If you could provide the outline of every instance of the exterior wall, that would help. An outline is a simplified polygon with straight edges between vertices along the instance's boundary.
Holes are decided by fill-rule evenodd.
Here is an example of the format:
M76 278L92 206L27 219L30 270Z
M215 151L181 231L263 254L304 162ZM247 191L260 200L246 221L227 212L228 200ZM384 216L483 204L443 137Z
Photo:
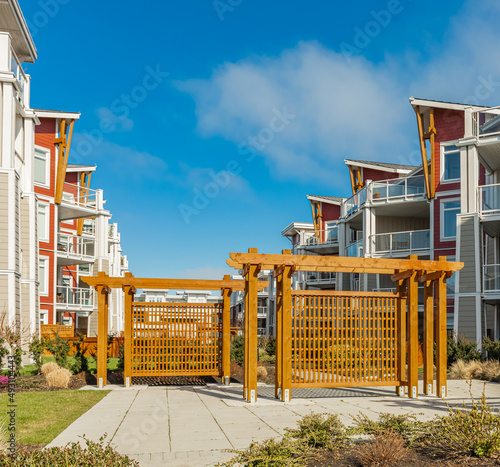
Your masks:
M376 216L375 225L375 230L377 234L384 233L401 232L417 230L424 230L430 228L430 218L400 217Z
M362 179L363 177L363 183L366 183L367 180L377 181L398 178L401 176L397 173L382 171L384 170L378 170L367 168L363 168Z
M341 214L341 207L338 205L334 205L327 203L321 203L321 206L323 218L323 229L326 229L326 222L330 221L337 220L340 218Z

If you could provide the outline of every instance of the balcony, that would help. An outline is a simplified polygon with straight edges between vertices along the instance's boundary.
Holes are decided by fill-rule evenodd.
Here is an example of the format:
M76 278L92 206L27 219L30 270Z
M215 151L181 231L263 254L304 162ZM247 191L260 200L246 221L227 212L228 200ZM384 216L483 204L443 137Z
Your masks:
M483 265L483 292L485 293L500 294L500 265Z
M94 309L95 301L95 296L94 289L86 288L80 288L65 286L57 286L57 292L56 308L60 310L79 311L85 311L90 312Z
M16 80L14 84L16 89L16 96L19 102L23 106L25 106L25 93L28 81L28 79L23 69L21 64L13 50L11 48L11 70L14 75Z
M91 189L68 183L64 183L64 188L62 202L59 208L59 220L65 220L76 219L95 216L96 214L98 204L97 201L97 191Z
M60 265L69 265L89 263L93 263L95 259L95 243L93 239L73 235L59 234L58 237L57 251L58 263Z
M332 272L323 272L308 271L306 274L306 283L309 285L332 285L336 284L336 273Z
M267 316L267 306L258 306L257 309L257 317L260 318L266 318Z
M355 194L343 202L343 216L348 217L353 215L357 213L362 206L366 203L367 199L367 191L366 187Z
M82 229L83 234L90 236L95 236L95 220L91 219L85 219L83 226L83 231Z
M371 201L373 204L412 200L417 199L425 199L425 180L424 176L417 176L413 177L398 179L393 179L382 181L377 181L372 183L372 187L373 195Z
M488 171L493 172L500 169L500 106L472 113L472 129L475 142L480 160L484 164Z
M347 247L347 256L350 257L363 257L363 250L364 252L363 245L363 240L361 239L352 244Z
M308 233L306 237L303 233L300 239L300 246L306 250L317 251L321 250L321 254L338 253L339 244L338 233L338 225L334 225L325 230L318 231L313 234Z
M492 184L478 187L478 208L483 226L484 231L489 235L493 237L500 235L500 184Z
M374 252L377 256L390 257L396 256L397 257L406 256L410 254L427 255L430 253L430 230L420 230L414 231L377 234L371 237L374 247Z

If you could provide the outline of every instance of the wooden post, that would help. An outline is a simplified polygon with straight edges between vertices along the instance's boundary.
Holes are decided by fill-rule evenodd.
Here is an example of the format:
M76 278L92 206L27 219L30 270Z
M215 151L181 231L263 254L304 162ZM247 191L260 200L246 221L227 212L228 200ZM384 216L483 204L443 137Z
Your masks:
M447 302L446 277L444 273L443 273L437 282L437 315L436 338L437 350L436 361L437 373L436 377L437 391L437 396L443 398L447 396L447 321ZM440 261L446 261L446 256L441 256L437 259Z
M133 328L133 322L132 318L133 312L133 303L136 290L134 286L123 286L124 296L125 294L124 315L124 386L129 388L132 384L132 361L133 357L132 350ZM128 277L133 278L132 273L126 273L125 276Z
M418 397L418 282L417 271L414 271L412 275L408 279L408 329L409 352L408 367L408 395L410 398L414 398ZM418 256L410 254L409 259L417 260Z
M275 330L276 328L275 337L275 396L278 400L281 398L282 388L282 364L283 366L282 357L282 327L283 305L283 275L282 272L276 275L276 317ZM279 271L275 268L276 273Z
M244 357L243 380L243 398L247 400L248 378L248 371L249 365L248 361L249 349L248 343L249 343L248 329L249 329L248 319L249 297L249 274L247 269L245 276L245 288L244 311L243 333L244 337Z
M396 388L396 395L404 396L405 384L407 382L406 371L407 352L406 345L406 314L407 310L406 295L406 280L399 280L397 287L398 298L397 301L397 314L396 318L397 326L397 378L399 384Z
M230 317L230 298L232 290L226 288L222 290L223 301L222 324L222 383L226 385L230 385ZM224 276L224 280L230 280L230 275Z
M107 341L108 335L108 301L109 287L102 285L98 285L96 288L98 296L98 336L97 349L98 353L97 358L97 383L99 388L106 386L107 378L107 349L108 345Z
M291 288L292 266L284 266L282 277L282 331L281 343L282 345L282 353L281 357L282 361L282 383L281 400L288 403L291 399L292 367L292 301Z
M434 282L429 280L430 281L425 281L424 288L424 377L423 384L424 394L429 395L433 393L434 373L433 369L434 355L434 300L433 296Z
M246 360L248 364L247 373L248 380L247 387L247 401L252 403L257 401L257 368L258 338L257 331L258 321L257 317L258 305L258 265L248 265L248 308L246 309L248 329L246 333L248 337L248 342L247 346L248 352L248 357Z

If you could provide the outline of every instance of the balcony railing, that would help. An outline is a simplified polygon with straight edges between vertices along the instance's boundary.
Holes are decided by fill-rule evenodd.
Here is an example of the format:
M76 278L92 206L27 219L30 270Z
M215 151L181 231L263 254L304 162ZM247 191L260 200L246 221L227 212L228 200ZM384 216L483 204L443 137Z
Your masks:
M83 225L83 233L85 234L94 236L95 234L95 221L93 220L88 220L86 219Z
M483 265L483 291L486 293L500 293L500 265Z
M359 240L347 247L347 256L350 257L362 257L363 255L363 240Z
M371 201L374 203L381 202L386 202L394 200L399 200L412 199L418 197L423 197L425 193L425 181L424 176L418 176L406 178L372 182L373 197Z
M62 203L66 205L75 206L91 209L97 209L97 191L77 185L68 183L64 183L64 190L63 194Z
M265 306L258 306L257 312L258 316L267 316L267 307Z
M500 213L500 184L493 184L491 185L486 185L478 187L478 198L479 212L482 214L493 214Z
M472 114L473 126L473 135L479 139L483 137L496 136L500 136L500 107L493 107L486 110L479 111Z
M430 230L419 230L417 231L412 231L389 233L377 234L372 236L374 246L376 253L387 253L389 254L406 252L410 254L414 252L419 252L430 249Z
M58 306L70 307L77 308L85 308L92 309L94 306L95 298L94 293L94 289L80 288L65 286L57 286L57 299L56 301Z
M26 74L25 74L21 64L13 50L11 50L11 70L14 74L16 79L16 83L19 89L18 92L19 101L24 105L25 90L26 86L28 80Z
M395 293L397 289L394 287L390 288L375 288L371 290L374 292L380 292Z
M336 282L336 273L332 272L323 272L307 271L306 274L306 282L309 283L328 284L332 284Z
M362 206L366 203L367 199L367 191L366 187L355 194L349 198L344 202L344 216L347 217L357 212L360 208Z
M326 245L335 244L339 242L338 235L338 226L335 225L325 230L317 231L314 235L306 237L303 245Z
M59 254L66 256L91 257L95 257L95 243L93 239L71 235L63 234L58 234L58 241L57 250Z

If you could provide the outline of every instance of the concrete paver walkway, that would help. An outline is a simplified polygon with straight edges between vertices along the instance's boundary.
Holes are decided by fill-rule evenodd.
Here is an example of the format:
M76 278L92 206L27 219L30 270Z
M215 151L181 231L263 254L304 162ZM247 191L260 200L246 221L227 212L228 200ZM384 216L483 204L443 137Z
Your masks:
M352 424L352 416L361 412L372 418L377 418L380 412L399 413L416 413L421 420L431 419L437 414L446 414L447 406L442 400L432 396L421 396L415 400L396 396L393 388L337 389L294 389L291 402L286 404L274 399L274 387L260 386L258 402L250 405L242 399L242 387L237 385L226 387L215 385L203 387L157 387L135 386L129 389L115 387L113 391L59 435L49 446L63 446L72 441L80 441L82 435L96 441L106 433L108 441L120 452L138 460L141 466L212 466L235 456L225 450L247 448L251 442L281 436L287 427L293 427L302 416L311 413L336 413L345 424ZM449 381L447 403L453 406L470 401L467 381ZM489 403L497 412L500 407L500 384L488 383L485 388ZM473 395L477 398L482 394L483 382L473 381Z

